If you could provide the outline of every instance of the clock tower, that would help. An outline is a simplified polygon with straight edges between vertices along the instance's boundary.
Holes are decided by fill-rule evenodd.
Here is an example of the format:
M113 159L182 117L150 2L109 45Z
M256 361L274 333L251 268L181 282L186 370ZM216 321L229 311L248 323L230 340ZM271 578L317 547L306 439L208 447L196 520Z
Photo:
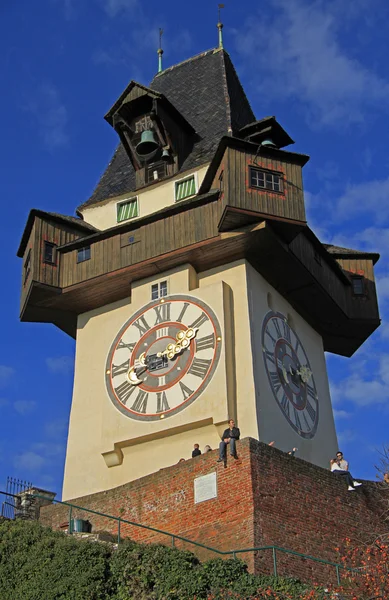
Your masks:
M323 244L306 223L302 177L302 170L310 157L289 150L293 141L274 117L256 119L226 50L217 47L158 73L148 87L131 81L105 118L119 138L119 146L90 198L77 208L77 217L32 209L17 254L23 259L21 320L52 323L76 340L75 378L68 439L63 494L64 500L106 490L154 472L189 457L194 442L216 448L230 417L236 420L243 436L266 442L274 439L282 451L297 446L301 458L324 467L338 449L325 362L325 351L350 357L380 324L373 269L379 255Z

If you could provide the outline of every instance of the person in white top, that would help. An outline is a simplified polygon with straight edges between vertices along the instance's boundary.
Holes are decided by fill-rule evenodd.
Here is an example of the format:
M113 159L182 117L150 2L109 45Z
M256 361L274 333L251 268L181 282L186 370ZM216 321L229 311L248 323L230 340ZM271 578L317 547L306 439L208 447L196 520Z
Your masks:
M331 459L330 464L330 468L333 473L339 476L343 477L348 485L348 491L355 491L355 488L360 486L363 484L354 480L349 470L349 464L344 458L342 452L338 451L335 459Z

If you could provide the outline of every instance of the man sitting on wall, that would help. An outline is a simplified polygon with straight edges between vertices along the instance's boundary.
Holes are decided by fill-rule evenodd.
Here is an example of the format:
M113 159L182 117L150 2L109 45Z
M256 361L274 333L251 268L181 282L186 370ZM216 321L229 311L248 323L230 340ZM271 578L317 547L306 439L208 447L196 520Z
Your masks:
M344 458L342 452L338 451L335 459L331 459L330 463L330 467L331 471L335 474L343 477L348 485L348 491L355 491L355 487L361 486L362 484L354 480L350 472L348 463Z
M236 442L240 437L240 432L239 428L235 427L235 423L233 419L229 419L229 428L224 431L222 438L222 440L219 445L219 458L217 462L223 462L226 458L226 449L228 444L230 447L230 454L233 458L238 459L238 456L236 450Z

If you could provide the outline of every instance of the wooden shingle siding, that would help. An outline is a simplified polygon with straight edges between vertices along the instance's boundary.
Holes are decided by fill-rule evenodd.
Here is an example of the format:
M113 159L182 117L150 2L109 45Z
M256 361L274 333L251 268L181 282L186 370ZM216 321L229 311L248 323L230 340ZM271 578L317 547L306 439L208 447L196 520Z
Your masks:
M366 294L362 296L354 296L351 285L347 297L347 310L351 317L356 318L363 318L371 311L378 311L378 306L375 282L373 261L365 258L350 258L346 259L337 259L337 261L347 276L352 282L352 276L356 275L364 277L364 285Z
M310 240L306 238L303 234L299 234L290 244L289 246L293 253L299 260L315 278L319 285L323 287L330 296L334 298L341 309L345 312L347 311L347 298L349 290L334 271L334 268L328 264L324 258L318 263L315 257L315 247Z
M164 219L147 224L124 234L118 234L91 244L91 259L77 264L77 250L61 253L61 267L60 286L64 288L117 270L167 253L200 242L218 235L218 223L221 213L221 203L217 200L204 205L172 215ZM129 235L134 237L134 243L128 243Z
M257 156L239 149L227 148L223 160L225 165L224 176L224 190L223 205L241 208L288 219L305 222L306 218L303 193L302 170L300 165L268 158L263 155L264 149ZM283 173L283 194L250 187L249 172L249 166L261 169ZM218 175L214 182L212 187L219 187Z

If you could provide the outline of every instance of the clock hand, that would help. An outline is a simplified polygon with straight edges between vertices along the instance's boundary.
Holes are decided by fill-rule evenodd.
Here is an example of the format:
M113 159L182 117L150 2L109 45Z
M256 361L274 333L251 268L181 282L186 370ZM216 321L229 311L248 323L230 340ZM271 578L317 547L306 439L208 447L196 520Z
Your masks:
M139 359L135 360L134 365L130 367L127 373L127 378L129 382L133 385L139 385L142 381L137 375L142 373L147 369L145 352L139 356Z
M300 377L303 383L308 383L312 375L312 370L311 372L310 368L305 365L300 365L300 367L296 372Z
M159 358L166 354L168 359L172 360L176 355L181 353L184 350L189 347L191 340L196 336L198 329L189 328L185 331L181 330L177 333L176 339L176 343L169 343L164 351L157 354L158 359ZM143 382L138 376L148 369L146 353L144 351L129 369L127 373L127 379L131 385L138 385Z
M179 354L184 350L189 347L191 340L196 336L198 329L189 328L185 331L181 330L177 333L176 339L176 343L169 343L164 351L157 354L158 357L165 355L171 360L178 354Z

